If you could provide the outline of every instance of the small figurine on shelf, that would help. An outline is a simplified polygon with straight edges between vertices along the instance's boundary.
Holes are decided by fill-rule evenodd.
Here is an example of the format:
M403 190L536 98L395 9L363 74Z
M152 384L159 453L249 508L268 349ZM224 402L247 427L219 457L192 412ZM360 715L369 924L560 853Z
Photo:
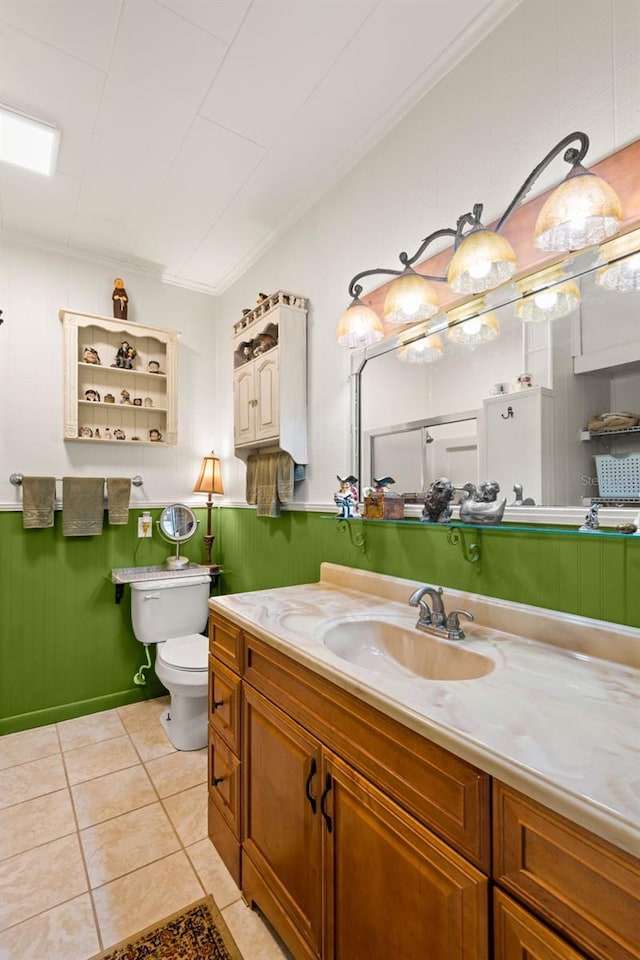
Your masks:
M348 519L353 518L357 515L358 507L358 492L355 484L358 482L356 477L352 475L341 477L338 474L337 478L340 484L340 488L334 495L334 501L337 505L339 509L337 516L340 519Z
M134 365L134 360L137 355L137 350L126 341L122 341L118 349L113 366L118 368L132 370Z
M100 402L100 394L96 389L90 388L85 391L85 401Z
M78 436L82 438L93 438L93 432L91 428L87 427L80 427L78 431Z
M145 408L149 408L153 407L153 399L150 397L145 397L144 400L143 405Z
M107 403L115 403L115 397L111 393L107 393L104 398L104 402Z
M148 363L148 373L153 374L161 374L161 371L159 362L151 359Z
M89 346L85 346L83 350L83 358L82 362L91 364L96 365L101 365L101 361L99 355L97 351L94 347Z
M460 521L474 525L498 525L502 520L506 504L506 497L497 502L497 495L500 486L494 482L486 482L480 485L480 489L477 491L475 483L469 482L461 488L467 493L467 497L460 501L459 514ZM492 496L494 486L496 489L494 499L486 499Z
M149 440L153 442L162 442L162 435L159 430L154 428L154 429L149 430Z
M115 319L126 320L128 309L128 297L124 285L124 281L120 278L114 279L114 289L112 294L113 308L113 315Z
M421 518L422 522L441 523L445 523L449 521L452 513L451 501L454 495L454 490L453 485L449 479L443 477L432 482L425 497L423 512Z
M276 346L277 342L275 338L271 335L266 333L260 333L253 343L252 351L252 355L254 358L259 356Z
M487 481L479 484L477 500L488 503L497 501L497 495L500 491L500 487L498 481Z
M261 305L267 300L267 296L264 292L259 292L256 303L258 304L256 305Z
M579 528L579 532L595 532L599 530L599 518L598 514L601 504L595 503L590 506L586 515L584 524Z
M120 395L121 399L119 400L120 404L131 404L130 396L130 392L123 388Z
M107 440L111 440L113 439L112 434L109 427L106 427L105 430L104 435L104 439Z
M94 438L97 439L102 439L101 434L101 432L99 428L96 428L94 432Z
M113 435L114 439L119 440L124 440L126 439L126 435L124 431L122 429L118 428L113 431Z

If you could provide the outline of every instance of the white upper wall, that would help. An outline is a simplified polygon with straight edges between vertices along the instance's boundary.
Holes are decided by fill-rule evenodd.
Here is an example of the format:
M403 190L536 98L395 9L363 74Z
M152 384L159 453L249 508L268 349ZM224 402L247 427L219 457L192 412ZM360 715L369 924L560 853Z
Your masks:
M297 492L298 499L319 503L331 500L337 476L352 470L350 449L349 352L335 344L335 325L348 302L347 283L359 269L396 264L399 250L415 251L421 239L439 226L450 225L476 202L484 202L487 222L499 215L535 164L567 133L582 129L592 138L587 163L594 163L638 137L640 128L640 4L635 0L524 0L510 16L439 84L364 159L216 302L216 422L223 434L220 446L225 456L225 480L230 497L243 499L245 466L233 456L231 329L243 309L254 305L258 291L290 290L309 297L309 464L306 481ZM558 159L534 188L537 194L562 178L564 165ZM470 355L470 362L480 362L478 353Z

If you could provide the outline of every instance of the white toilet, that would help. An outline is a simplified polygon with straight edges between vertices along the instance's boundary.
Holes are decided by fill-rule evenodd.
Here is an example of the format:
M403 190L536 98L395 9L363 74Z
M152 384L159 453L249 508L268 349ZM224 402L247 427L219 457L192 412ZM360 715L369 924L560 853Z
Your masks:
M160 720L171 743L179 750L195 750L203 748L207 744L208 702L208 638L200 633L207 624L210 579L208 575L199 575L132 582L131 609L134 634L142 644L157 644L155 667L156 675L171 694L170 707L160 715Z

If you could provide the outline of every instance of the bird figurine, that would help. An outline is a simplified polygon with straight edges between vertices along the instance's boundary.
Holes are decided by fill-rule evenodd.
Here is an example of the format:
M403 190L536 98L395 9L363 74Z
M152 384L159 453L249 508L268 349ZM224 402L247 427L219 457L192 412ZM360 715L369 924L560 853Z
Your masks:
M499 501L482 499L488 495L492 495L496 486L495 495L499 491L499 487L496 483L481 484L479 492L473 483L467 483L462 488L469 495L460 503L459 512L459 517L462 522L475 525L495 525L501 523L506 505L506 497Z
M375 486L375 492L391 492L386 490L386 488L395 482L394 478L387 476L379 479L373 478L373 483Z
M513 487L515 498L511 506L521 507L526 506L535 506L535 500L530 497L523 499L523 484L516 483Z

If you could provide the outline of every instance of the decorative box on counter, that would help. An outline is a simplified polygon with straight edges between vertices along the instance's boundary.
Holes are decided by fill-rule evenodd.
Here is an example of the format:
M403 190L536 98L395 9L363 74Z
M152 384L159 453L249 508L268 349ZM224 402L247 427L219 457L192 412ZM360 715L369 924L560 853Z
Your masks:
M401 496L394 493L372 492L364 497L363 517L370 519L404 519L404 502Z

